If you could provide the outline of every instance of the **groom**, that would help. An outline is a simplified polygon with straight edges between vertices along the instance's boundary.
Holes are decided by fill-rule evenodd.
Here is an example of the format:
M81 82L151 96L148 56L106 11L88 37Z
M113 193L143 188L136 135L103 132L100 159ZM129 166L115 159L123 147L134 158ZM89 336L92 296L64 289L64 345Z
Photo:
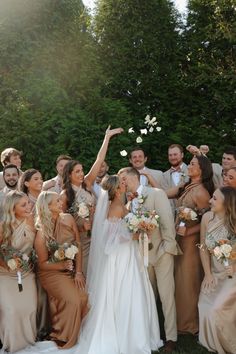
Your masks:
M182 252L178 250L175 238L175 230L173 217L169 201L164 191L160 189L140 185L140 175L137 170L131 167L127 167L120 170L118 174L125 183L127 191L135 196L131 203L131 211L135 212L137 205L137 195L142 195L146 198L143 205L145 209L151 211L155 210L160 217L160 223L159 228L155 229L152 234L152 241L153 247L149 252L149 265L148 270L150 280L154 289L157 287L161 299L164 317L164 324L166 336L166 341L164 349L165 352L170 353L175 350L177 339L176 311L174 294L175 290L174 279L174 256Z

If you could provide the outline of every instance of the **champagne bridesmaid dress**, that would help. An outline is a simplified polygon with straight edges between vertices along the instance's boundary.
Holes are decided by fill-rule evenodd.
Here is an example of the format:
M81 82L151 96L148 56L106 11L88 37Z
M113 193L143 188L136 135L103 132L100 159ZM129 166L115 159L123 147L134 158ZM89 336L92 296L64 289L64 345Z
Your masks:
M35 279L35 274L32 272L23 272L22 277L23 291L19 292L17 283L16 272L10 271L3 267L0 267L0 312L1 316L0 327L0 338L3 345L3 349L11 352L15 352L24 348L28 345L34 343L36 338L36 322L37 300L37 293ZM26 254L29 249L33 247L35 233L27 223L22 221L13 232L11 245L16 249Z
M217 281L216 287L209 293L201 292L199 300L199 315L200 319L199 338L200 343L210 351L216 352L220 354L232 353L232 354L236 353L236 272L231 279L227 277L224 266L212 255L211 258L211 270L214 277ZM213 219L208 226L208 231L206 235L205 243L208 248L213 248L215 243L216 242L223 239L228 239L228 231L222 223Z
M39 278L43 288L45 289L48 295L52 327L51 337L57 344L61 348L65 349L70 348L75 345L78 339L80 331L81 321L88 311L87 302L88 300L86 292L78 288L70 272L66 271L50 270L39 270ZM57 220L54 233L55 240L60 244L69 243L69 244L75 241L75 237L73 229L64 222L64 214L60 214Z

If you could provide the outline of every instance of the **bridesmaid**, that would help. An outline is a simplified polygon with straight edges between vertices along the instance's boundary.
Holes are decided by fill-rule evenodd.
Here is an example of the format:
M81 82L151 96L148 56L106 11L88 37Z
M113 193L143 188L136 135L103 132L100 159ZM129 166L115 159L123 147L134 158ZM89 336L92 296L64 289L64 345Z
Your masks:
M200 254L205 276L202 283L201 292L199 300L199 312L200 320L199 339L200 343L210 351L216 352L220 354L232 353L236 353L236 307L235 303L236 297L236 257L232 260L230 265L226 267L216 259L217 258L208 251L215 247L215 243L221 240L228 240L236 252L236 189L232 187L223 187L216 190L211 201L211 211L205 214L202 220L201 227L201 249ZM228 276L232 277L230 280Z
M194 334L198 333L199 326L198 322L198 299L203 275L198 248L196 246L200 240L200 220L195 221L186 222L186 226L176 226L177 232L177 240L179 245L183 252L183 255L176 257L175 264L176 305L177 313L177 328L179 333L189 333ZM177 207L187 207L197 211L199 215L203 214L209 207L209 201L214 190L214 186L212 178L213 175L211 163L207 157L202 155L193 157L188 168L188 173L190 180L179 192L177 196ZM179 225L180 221L177 214L176 225Z
M42 175L38 170L34 169L27 169L22 175L19 181L19 190L25 193L29 197L31 208L31 212L34 217L35 215L35 204L40 193L42 189L43 183ZM37 340L42 340L47 336L50 331L50 325L47 295L45 291L42 288L37 277L36 282L38 294L37 299L38 297L37 314Z
M38 230L35 242L35 247L38 258L39 271L38 273L41 284L48 294L52 326L51 338L55 341L59 348L68 349L75 345L78 339L82 319L86 314L88 310L87 303L87 295L85 291L85 280L82 271L82 253L79 236L76 224L73 217L69 214L62 213L62 208L58 193L45 191L40 194L36 203L36 227ZM77 242L78 252L76 255L75 276L72 276L73 264L72 260L63 260L56 262L50 262L50 258L54 252L52 244L56 242L60 245L66 243L71 244Z
M34 213L34 207L38 197L42 189L43 183L42 175L41 174L38 170L34 169L27 169L22 175L19 181L19 190L27 194L31 203L32 212Z
M5 262L0 257L0 311L1 315L0 328L0 338L4 350L11 352L15 352L24 348L28 345L34 343L36 338L36 322L37 300L37 293L36 289L35 276L32 271L22 271L23 292L19 292L17 282L16 271L11 271ZM3 219L3 221L0 225L0 244L9 246L19 251L28 255L32 249L35 237L35 233L33 217L30 213L30 205L28 197L21 192L15 191L10 191L6 197Z
M73 160L68 162L65 167L63 173L63 189L61 193L61 198L63 205L63 212L70 212L75 218L80 234L83 256L83 272L86 276L87 272L87 268L90 245L90 240L89 233L92 227L92 219L94 211L96 198L92 192L94 183L102 164L105 159L109 143L111 137L122 132L123 128L111 129L108 126L103 143L98 154L95 162L87 175L84 176L83 165L78 161ZM90 214L89 218L83 218L78 215L74 207L76 203L81 204L79 203L84 202L90 210Z

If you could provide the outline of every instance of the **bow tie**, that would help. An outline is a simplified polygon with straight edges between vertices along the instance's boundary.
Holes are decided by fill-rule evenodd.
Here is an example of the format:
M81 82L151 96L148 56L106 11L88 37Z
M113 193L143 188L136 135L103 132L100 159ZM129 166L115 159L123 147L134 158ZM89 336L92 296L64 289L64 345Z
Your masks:
M134 193L129 193L127 196L128 201L132 201L134 199L138 197L138 193L136 192Z
M170 169L170 173L172 173L176 172L181 173L182 171L180 167L174 168L176 167L171 167Z

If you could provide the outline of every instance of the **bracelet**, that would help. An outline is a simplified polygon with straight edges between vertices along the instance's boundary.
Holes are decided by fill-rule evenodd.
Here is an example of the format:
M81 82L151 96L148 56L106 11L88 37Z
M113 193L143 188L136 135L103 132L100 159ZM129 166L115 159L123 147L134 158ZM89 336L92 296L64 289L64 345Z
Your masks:
M83 272L76 272L76 275L83 275Z

